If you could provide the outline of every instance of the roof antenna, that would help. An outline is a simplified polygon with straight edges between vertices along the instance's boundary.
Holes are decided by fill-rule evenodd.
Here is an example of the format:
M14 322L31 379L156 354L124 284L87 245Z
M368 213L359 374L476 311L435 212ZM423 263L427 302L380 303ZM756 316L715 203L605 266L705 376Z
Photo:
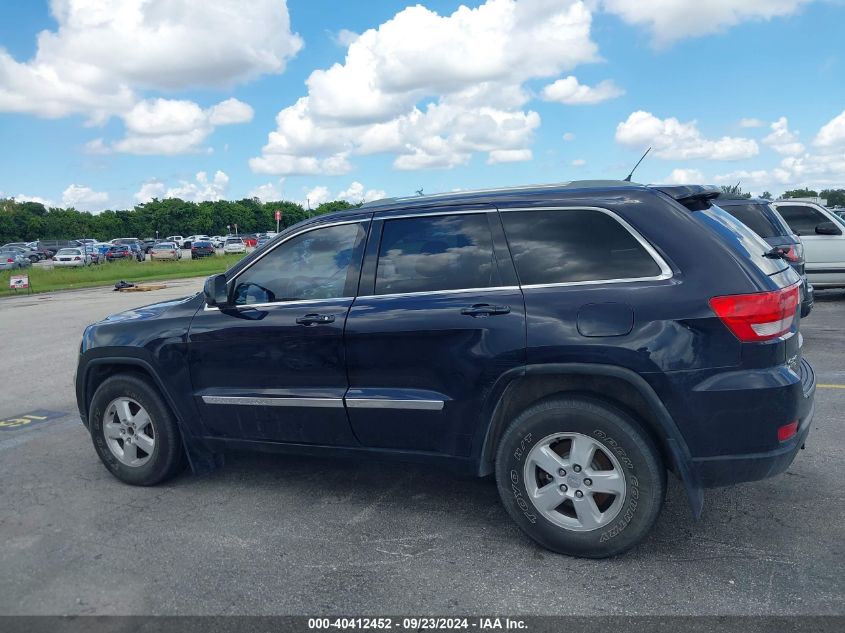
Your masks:
M419 188L421 189L416 190L416 194L419 196L423 196L423 188Z
M649 147L633 168L626 178L623 180L626 182L631 182L632 177L634 172L647 155L651 150L653 148Z

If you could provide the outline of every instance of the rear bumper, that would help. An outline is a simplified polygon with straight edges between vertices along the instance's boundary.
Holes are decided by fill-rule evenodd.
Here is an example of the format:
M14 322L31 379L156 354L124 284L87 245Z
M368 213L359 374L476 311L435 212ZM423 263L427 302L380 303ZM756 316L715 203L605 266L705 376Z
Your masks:
M706 487L716 487L763 479L776 475L784 471L790 466L799 450L804 446L814 414L815 375L809 363L802 358L799 370L800 385L795 385L793 389L797 404L796 410L799 426L797 434L770 451L741 454L731 454L697 458L693 458L693 469L701 486Z

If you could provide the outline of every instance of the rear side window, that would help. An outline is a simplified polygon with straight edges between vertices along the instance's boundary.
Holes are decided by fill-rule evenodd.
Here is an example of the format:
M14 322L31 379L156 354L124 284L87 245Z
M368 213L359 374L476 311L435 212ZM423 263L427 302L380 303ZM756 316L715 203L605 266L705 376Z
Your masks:
M498 285L498 273L493 254L492 239L486 213L418 217L385 221L380 245L375 285L375 295L462 289L484 288Z
M792 232L788 227L782 223L776 215L767 205L759 204L738 204L722 206L721 208L742 222L761 237L766 238L786 235Z
M816 226L822 223L831 221L827 217L816 209L808 206L798 205L788 205L782 206L778 205L777 210L796 234L801 235L814 235Z
M720 207L713 205L709 209L693 212L693 218L715 231L726 244L731 248L756 264L758 268L768 275L772 275L789 268L788 264L782 259L765 258L764 254L771 250L771 246L747 226Z
M610 215L600 211L583 209L562 209L545 211L508 211L501 214L510 247L521 284L529 285L644 278L659 276L662 271L654 259L628 229Z

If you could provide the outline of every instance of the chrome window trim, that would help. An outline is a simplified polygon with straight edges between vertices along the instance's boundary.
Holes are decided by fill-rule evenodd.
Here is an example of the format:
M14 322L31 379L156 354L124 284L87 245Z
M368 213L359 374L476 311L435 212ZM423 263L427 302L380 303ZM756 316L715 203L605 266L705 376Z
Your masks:
M422 291L403 293L396 293L377 295L360 295L355 299L383 299L403 297L425 296L443 294L472 293L480 293L500 291L517 291L521 288L518 286L501 286L497 287L471 288L450 289L426 291Z
M296 397L253 397L231 396L221 396L205 395L201 397L205 404L255 406L292 407L335 408L341 408L344 406L342 398L318 398Z
M483 208L469 210L465 209L447 211L411 212L399 215L392 215L390 211L375 211L375 219L387 222L394 220L426 217L456 215L481 214L495 213L499 210L494 206L484 203Z
M647 281L663 281L673 277L672 270L664 259L640 233L623 218L616 213L606 208L589 206L553 206L551 207L519 207L500 209L501 213L524 211L559 211L578 210L595 211L603 213L611 217L630 233L649 255L657 265L660 271L659 275L631 278L604 279L579 281L559 282L540 284L520 284L522 289L591 285L618 283L627 283Z
M236 310L242 310L264 308L269 308L296 305L307 305L329 303L335 303L343 301L347 301L351 303L355 297L340 297L337 298L301 299L302 300L283 301L256 303L252 304L232 305L227 309ZM204 311L220 311L219 307L212 307L204 304Z
M391 409L441 411L445 404L443 400L414 400L367 398L346 398L345 401L348 408Z

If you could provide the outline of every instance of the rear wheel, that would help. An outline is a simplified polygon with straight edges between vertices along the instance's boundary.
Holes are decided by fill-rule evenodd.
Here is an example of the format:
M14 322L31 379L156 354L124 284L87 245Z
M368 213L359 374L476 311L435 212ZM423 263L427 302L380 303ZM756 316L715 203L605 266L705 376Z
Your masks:
M612 556L630 549L645 537L658 517L665 496L666 474L659 451L650 436L626 413L608 403L588 397L554 397L533 405L514 420L503 437L497 451L496 476L501 498L510 515L528 535L543 546L560 553L595 558Z
M146 380L135 375L121 374L106 379L97 389L92 400L89 413L89 426L96 452L108 470L120 480L133 485L148 486L157 484L174 475L183 463L182 457L183 451L180 434L174 417L156 388Z

